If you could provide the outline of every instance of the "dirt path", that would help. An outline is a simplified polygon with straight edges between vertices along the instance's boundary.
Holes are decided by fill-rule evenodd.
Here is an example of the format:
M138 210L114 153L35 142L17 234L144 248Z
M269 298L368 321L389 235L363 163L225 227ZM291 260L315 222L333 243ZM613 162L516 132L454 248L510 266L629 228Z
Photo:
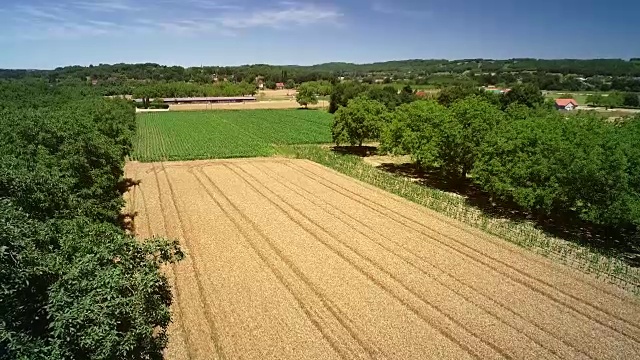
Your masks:
M577 358L620 359L637 357L640 352L640 302L620 291L404 200L307 161L275 158L142 164L129 162L126 175L143 181L128 196L129 207L139 212L134 225L139 237L166 236L179 239L188 254L187 260L166 270L175 287L174 323L170 330L170 345L165 356L169 359L276 359L389 358L394 359Z

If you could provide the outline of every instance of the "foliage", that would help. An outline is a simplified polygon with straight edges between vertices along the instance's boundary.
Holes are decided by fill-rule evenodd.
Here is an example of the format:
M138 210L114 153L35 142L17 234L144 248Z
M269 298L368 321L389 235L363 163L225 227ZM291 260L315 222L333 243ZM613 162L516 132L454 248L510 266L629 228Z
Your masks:
M638 95L633 93L623 93L615 91L607 94L592 94L587 97L587 103L594 106L598 106L607 108L630 107L636 107L640 104L638 104Z
M632 107L636 108L640 107L640 98L639 94L635 93L625 93L624 95L623 106L628 107Z
M252 83L239 83L221 82L213 84L198 84L183 82L156 82L146 83L136 84L129 89L130 93L134 98L141 99L167 98L190 97L205 97L255 95L256 91L256 86ZM109 94L110 95L123 95L128 93L121 93Z
M296 85L295 81L293 79L289 79L285 84L285 88L288 89L295 89Z
M358 97L349 101L346 107L340 107L335 114L332 126L332 133L333 141L337 144L348 143L353 146L357 145L361 146L365 140L377 140L380 135L380 130L384 123L387 115L387 109L382 103L362 97Z
M165 332L170 320L169 307L171 300L169 286L159 270L160 264L176 261L182 256L176 244L160 239L140 242L124 233L118 222L122 204L122 182L124 159L132 150L132 139L135 129L135 113L130 103L124 100L108 100L56 87L25 83L18 86L8 86L17 96L0 100L0 178L0 272L3 280L0 294L0 359L137 358L160 358L166 341Z
M318 89L316 85L311 83L304 83L298 87L298 91L296 97L296 101L302 106L306 108L311 104L317 104L318 102L317 93L318 95Z
M629 158L618 138L618 132L614 126L593 115L581 114L565 119L556 114L548 113L545 117L539 116L516 120L498 127L495 133L489 136L483 145L474 168L474 180L487 191L501 198L513 201L524 208L535 213L556 215L573 214L592 223L623 227L638 221L633 210L638 204L638 199L629 180Z
M273 144L331 143L330 123L332 118L327 112L311 110L245 110L235 111L224 111L194 112L175 112L138 114L138 129L132 158L139 161L184 160L257 156L268 156L273 154Z
M472 86L450 86L444 88L439 92L437 100L441 105L445 106L449 106L455 102L462 99L472 95L479 95L484 91L476 87Z
M359 95L367 91L368 87L362 84L354 82L341 82L343 83L338 83L333 86L330 98L329 112L333 114L339 109L339 107L347 106L349 100L356 98Z
M446 124L451 122L450 113L447 108L433 101L425 101L421 100L399 106L393 113L388 126L384 129L381 139L381 147L388 152L410 154L418 164L429 166L441 164L441 149L443 138L443 128Z
M515 86L508 92L503 95L501 99L502 108L505 109L510 105L516 103L522 104L532 108L535 107L540 106L546 101L540 90L537 86L530 84L521 84Z
M400 104L400 100L398 95L398 91L392 86L386 86L384 87L371 87L366 93L366 97L372 100L377 101L385 105L388 109L392 110L396 108Z
M444 118L449 121L443 125L439 152L441 156L441 169L452 177L464 179L473 166L478 155L480 147L484 144L486 138L497 126L503 122L505 116L497 107L489 103L478 96L473 96L454 102L450 108L450 116Z

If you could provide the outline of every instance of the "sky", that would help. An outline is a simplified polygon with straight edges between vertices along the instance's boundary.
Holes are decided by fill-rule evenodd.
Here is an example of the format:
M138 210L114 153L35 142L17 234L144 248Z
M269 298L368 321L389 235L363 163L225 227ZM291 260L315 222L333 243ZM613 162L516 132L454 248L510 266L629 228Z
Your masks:
M328 0L322 1L302 0L269 1L261 0L0 0L0 68L52 69L59 66L110 63L136 63L147 62L184 66L253 64L257 63L306 65L339 61L361 63L406 59L448 59L481 58L504 59L519 57L548 58L621 58L640 57L640 0L591 0L573 1L541 0Z

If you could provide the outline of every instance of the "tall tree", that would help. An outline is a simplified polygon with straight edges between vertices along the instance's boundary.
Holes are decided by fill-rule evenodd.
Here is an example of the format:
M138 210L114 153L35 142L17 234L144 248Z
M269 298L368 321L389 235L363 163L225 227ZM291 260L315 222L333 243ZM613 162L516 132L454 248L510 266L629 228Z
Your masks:
M505 109L512 104L517 103L531 107L535 107L544 104L545 99L540 90L536 85L528 84L520 84L515 86L508 92L504 94L501 100L503 109Z
M442 139L440 153L442 157L442 163L441 167L444 172L455 178L464 178L471 171L486 136L505 120L504 112L495 106L477 96L471 96L454 102L449 109L451 116L445 119L449 120L442 126Z
M332 126L332 134L334 142L338 145L345 143L349 143L353 146L357 145L362 146L363 142L367 140L377 140L380 135L380 130L384 122L387 115L387 109L382 103L362 97L349 100L347 107L342 107L336 112Z
M308 104L318 104L317 91L316 87L309 83L304 83L298 87L298 91L296 96L296 100L302 107L308 108Z

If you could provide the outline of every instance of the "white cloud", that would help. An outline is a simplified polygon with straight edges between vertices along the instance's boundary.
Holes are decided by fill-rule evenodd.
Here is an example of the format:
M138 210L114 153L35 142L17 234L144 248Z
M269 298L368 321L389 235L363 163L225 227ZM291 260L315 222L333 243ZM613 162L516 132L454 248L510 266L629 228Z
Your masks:
M328 7L321 7L311 4L300 4L289 2L281 2L277 8L258 10L248 14L226 14L218 19L223 26L234 29L239 29L257 27L263 27L284 28L293 25L305 25L323 22L336 22L344 15L336 9Z
M114 0L106 0L104 1L77 1L71 4L77 8L95 12L112 12L133 11L140 8L135 6L124 1Z
M63 21L65 19L64 14L64 9L60 7L50 6L40 7L28 5L19 5L15 7L15 11L23 16L31 17L37 20L59 21Z
M432 12L427 10L411 9L402 8L398 6L393 5L383 1L374 1L372 5L372 10L375 12L388 15L398 16L410 18L418 18L418 19L431 17L433 14Z
M232 11L236 11L244 9L244 7L240 5L236 4L222 3L222 2L206 0L178 0L179 3L183 4L189 4L200 9L209 10ZM175 0L169 0L169 2L175 3Z
M6 12L21 16L12 16L11 23L6 25L5 29L21 38L35 39L58 38L71 38L101 36L115 36L137 34L163 33L173 36L192 36L211 34L234 36L240 30L261 27L288 29L292 27L320 23L336 23L344 15L337 9L332 7L292 2L282 2L263 8L257 6L249 12L241 12L242 6L215 1L199 0L154 0L157 2L146 2L137 8L132 5L131 0L107 0L99 2L92 0L79 0L62 5L18 5ZM176 5L175 11L167 11L168 6Z

